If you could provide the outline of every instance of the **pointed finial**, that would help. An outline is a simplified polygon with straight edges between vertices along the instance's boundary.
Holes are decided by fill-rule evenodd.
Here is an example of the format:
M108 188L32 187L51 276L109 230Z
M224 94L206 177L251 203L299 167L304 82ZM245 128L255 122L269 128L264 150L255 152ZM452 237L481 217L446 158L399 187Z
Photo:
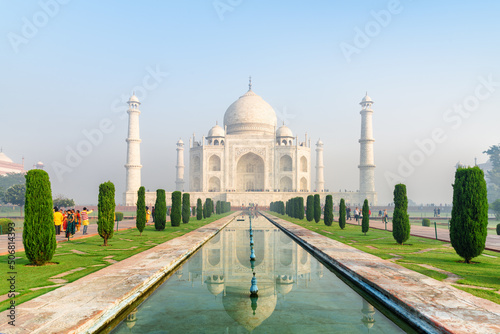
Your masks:
M249 76L249 90L253 89L252 88L252 83L251 76Z
M369 96L367 94L367 90L365 93L365 96Z
M216 119L216 125L218 125L218 121Z

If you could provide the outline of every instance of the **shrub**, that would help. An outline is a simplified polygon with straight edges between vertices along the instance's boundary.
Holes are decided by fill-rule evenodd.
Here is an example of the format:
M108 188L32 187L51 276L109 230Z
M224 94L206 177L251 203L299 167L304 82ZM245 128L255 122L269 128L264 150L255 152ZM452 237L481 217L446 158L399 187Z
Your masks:
M298 197L297 200L297 218L302 220L303 218L304 220L304 198L302 197Z
M500 224L497 224L496 229L497 236L498 235L500 235Z
M365 199L363 204L362 211L362 232L366 235L369 229L369 210L370 212L368 201L369 200Z
M430 227L431 223L430 224L430 219L426 218L425 217L422 221L422 226Z
M115 221L119 221L118 222L122 221L124 217L124 213L122 212L115 212Z
M314 197L314 219L317 224L320 221L321 217L321 207L320 196L319 194L315 194Z
M203 218L203 208L202 201L199 197L197 200L196 214L197 220L202 220Z
M115 202L115 188L112 182L109 181L104 183L100 184L99 188L98 207L98 232L100 236L104 239L104 246L108 246L108 240L112 238L114 231L114 224Z
M407 210L408 202L406 192L406 186L403 184L396 184L394 191L394 204L395 206L393 216L393 236L397 243L401 245L409 239L410 233L410 229L409 216Z
M35 169L27 172L26 177L25 214L24 228L22 236L26 256L31 263L38 266L42 265L51 260L55 252L56 246L56 242L53 213L53 206L50 181L48 173L42 170Z
M341 197L339 208L339 226L342 230L343 229L345 228L346 220L346 211L345 200L342 198Z
M478 166L470 168L457 168L455 175L455 182L453 185L453 203L452 214L450 222L450 237L451 243L457 254L463 258L469 264L471 259L481 254L485 247L485 243L487 234L488 216L488 211L487 190L483 172Z
M145 195L145 187L141 186L138 191L138 197L136 205L136 226L139 231L141 236L146 224L146 216ZM156 208L155 210L155 215L156 213Z
M212 212L213 212L213 206L211 198L206 198L205 203L205 217L208 218L210 217Z
M307 209L306 214L307 221L312 221L314 218L314 196L312 195L308 195L306 205L307 205Z
M188 223L190 219L190 194L188 193L184 193L182 197L182 219L183 223Z
M166 194L164 189L157 189L156 193L156 197L154 215L154 219L155 229L158 231L163 231L166 227L167 206L166 205Z
M11 219L5 218L0 218L1 233L0 234L8 234L9 228L9 223L10 225L13 221Z
M331 226L333 221L333 200L332 195L327 195L326 197L324 213L324 224L328 226Z
M171 226L180 226L181 219L182 213L182 198L181 200L182 195L180 191L174 191L171 196L172 202L171 212L170 214Z

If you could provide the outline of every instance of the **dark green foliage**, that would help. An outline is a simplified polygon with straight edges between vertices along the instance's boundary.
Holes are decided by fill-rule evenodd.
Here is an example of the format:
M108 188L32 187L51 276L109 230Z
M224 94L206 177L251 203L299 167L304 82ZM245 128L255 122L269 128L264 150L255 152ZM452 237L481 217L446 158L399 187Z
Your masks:
M343 229L345 228L346 220L346 208L345 201L343 198L340 200L339 213L339 226L342 230Z
M410 235L410 229L409 216L407 212L408 202L406 191L406 185L402 184L396 184L395 187L393 195L394 195L394 204L395 206L393 216L393 236L397 243L401 245L409 239Z
M205 213L204 217L209 218L211 215L213 211L213 203L211 198L206 198L204 208L205 206Z
M182 197L182 220L184 224L189 223L190 217L190 194L188 193L184 193Z
M5 202L4 200L4 196L7 189L16 184L20 184L24 185L25 183L25 175L22 173L9 173L5 175L0 175L0 202ZM24 200L24 195L23 198Z
M21 211L22 211L22 207L24 206L25 202L26 187L25 184L15 184L7 189L4 194L3 196L3 200L4 202L19 206Z
M369 229L369 218L370 220L369 213L370 209L369 208L368 200L366 199L365 199L363 204L362 211L362 232L366 235Z
M320 196L319 194L315 194L314 197L314 219L317 224L320 221L321 217L321 207Z
M314 196L312 195L308 195L306 203L307 209L306 213L306 217L307 221L312 221L314 218Z
M324 224L328 226L331 226L333 221L333 200L332 195L327 195L326 198L324 212Z
M498 199L493 202L493 203L490 204L490 209L494 211L495 217L497 221L500 220L500 199Z
M489 181L487 186L487 190L488 194L487 194L489 202L493 202L500 198L500 144L498 145L493 145L487 150L483 152L488 155L490 160L492 164L492 168L487 172L487 176Z
M203 218L203 208L202 201L199 197L197 200L196 214L197 220L202 220Z
M297 200L297 218L302 220L303 219L304 219L305 212L304 211L304 198L302 197L298 197Z
M108 246L108 240L113 237L114 229L115 200L115 188L112 182L109 181L104 183L100 184L99 188L98 207L98 232L100 236L104 239L104 246Z
M497 224L496 229L497 236L498 235L500 235L500 224Z
M486 183L484 177L484 173L478 166L470 168L458 168L455 174L455 182L453 185L453 201L452 216L450 222L450 237L451 243L458 255L465 259L465 263L470 263L471 259L480 255L484 249L487 234L488 216L488 207Z
M118 222L122 221L124 217L124 213L122 212L115 212L115 221L119 221Z
M55 252L56 244L51 187L49 176L44 170L34 169L27 172L26 177L25 219L22 237L26 256L31 263L38 266L42 265L51 260Z
M426 218L423 218L422 221L422 226L429 227L430 227L431 224L430 219Z
M8 234L9 228L9 224L13 223L14 222L10 219L6 218L0 218L1 233L0 234Z
M282 202L284 201L278 201L274 202L271 202L270 207L270 211L275 212L281 214L285 214L285 204Z
M171 196L172 202L171 212L170 214L171 226L180 226L181 219L182 213L182 195L180 191L174 191Z
M146 215L145 194L145 187L141 186L138 191L138 197L136 205L136 226L139 231L141 236L146 224ZM155 209L155 214L156 212L156 207Z
M220 214L221 212L221 203L222 202L218 201L216 203L216 214Z
M56 198L53 199L53 205L59 208L70 208L75 206L75 203L73 199L70 199L61 195L57 195Z
M206 218L207 216L207 210L206 201L205 201L202 206L202 210L203 218Z
M154 215L154 220L155 228L157 231L161 231L165 230L166 226L167 209L166 202L166 193L164 189L157 189L156 193L156 197Z

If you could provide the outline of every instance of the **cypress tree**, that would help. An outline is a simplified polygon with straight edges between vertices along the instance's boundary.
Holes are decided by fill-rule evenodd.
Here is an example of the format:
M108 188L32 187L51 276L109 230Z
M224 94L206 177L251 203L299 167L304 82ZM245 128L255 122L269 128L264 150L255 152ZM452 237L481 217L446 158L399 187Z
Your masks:
M182 213L182 195L180 191L174 191L171 196L172 202L171 212L170 216L171 222L171 226L180 226L181 219Z
M312 221L314 218L314 196L312 195L308 195L306 205L307 203L307 208L306 215L307 221Z
M108 246L108 240L112 238L114 231L114 224L115 202L115 188L112 182L109 181L104 183L100 184L99 188L98 209L98 232L100 236L104 239L104 246Z
M345 228L346 220L346 211L345 200L342 198L340 202L339 213L339 226L342 230L343 229Z
M407 204L408 202L406 192L406 185L402 184L396 184L394 191L394 202L395 206L393 216L393 236L397 243L401 245L409 239L410 235L410 229L409 216L407 212Z
M213 205L211 201L211 198L207 198L205 201L205 217L208 218L210 217L213 209Z
M333 200L332 195L327 195L326 197L324 213L324 224L328 226L331 226L333 221Z
M203 218L206 218L207 216L207 208L206 201L205 201L202 206L202 212Z
M297 200L298 219L304 219L305 212L304 211L304 198L302 197L298 197Z
M321 217L321 207L320 196L319 194L315 194L314 197L314 219L317 224L320 221Z
M38 266L42 265L51 260L55 252L56 246L52 201L51 186L48 173L42 170L34 169L27 172L26 176L25 211L25 216L24 227L22 237L26 256L31 263Z
M141 236L146 224L146 220L145 191L145 187L141 186L138 191L138 197L136 205L136 226L139 231ZM155 215L157 210L155 207Z
M484 250L487 233L488 213L487 188L483 172L478 166L470 168L458 168L455 174L455 182L453 185L453 201L452 216L450 222L450 237L451 243L457 254L463 258L466 263L470 263L471 259L480 255Z
M190 202L190 194L188 193L184 193L182 196L182 220L184 224L188 223L190 219L191 213L190 207L191 209Z
M222 202L218 201L216 203L216 214L220 214L221 212L221 203Z
M365 199L364 202L362 209L362 232L366 235L369 229L369 204L367 199Z
M203 218L203 212L202 201L199 197L197 200L196 214L197 220L202 220Z
M166 225L167 208L166 203L166 197L165 190L163 189L158 189L157 192L156 196L155 209L154 216L155 214L154 220L155 228L157 231L161 231L165 229Z

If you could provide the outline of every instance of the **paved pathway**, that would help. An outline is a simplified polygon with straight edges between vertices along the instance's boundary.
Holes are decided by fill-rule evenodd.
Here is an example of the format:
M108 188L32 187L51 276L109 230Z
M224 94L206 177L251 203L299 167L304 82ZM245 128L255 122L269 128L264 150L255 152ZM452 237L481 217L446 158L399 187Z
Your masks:
M411 225L411 235L433 239L436 239L435 229L433 225L429 227L420 226L416 225ZM488 234L486 241L486 245L485 249L492 251L500 252L500 236ZM437 228L438 240L450 242L449 231L447 228ZM374 218L370 218L370 228L380 229L384 230L385 228L384 223L380 219ZM390 220L387 224L387 230L392 232L392 223ZM353 219L350 221L346 222L353 225L357 225L356 221ZM361 219L359 223L361 224Z
M89 224L87 235L83 235L83 226L81 226L80 231L75 233L74 237L70 240L85 238L93 236L98 235L97 228L97 223ZM8 243L7 239L8 235L0 235L0 255L4 255L8 253ZM118 223L119 230L123 230L137 227L136 226L136 220L125 220ZM23 251L24 247L21 233L16 233L15 240L16 248L16 252ZM64 242L68 240L65 236L65 232L61 232L61 234L56 236L56 240L59 244L59 242ZM152 220L149 220L148 226L152 224ZM115 231L116 229L116 222L115 224Z

